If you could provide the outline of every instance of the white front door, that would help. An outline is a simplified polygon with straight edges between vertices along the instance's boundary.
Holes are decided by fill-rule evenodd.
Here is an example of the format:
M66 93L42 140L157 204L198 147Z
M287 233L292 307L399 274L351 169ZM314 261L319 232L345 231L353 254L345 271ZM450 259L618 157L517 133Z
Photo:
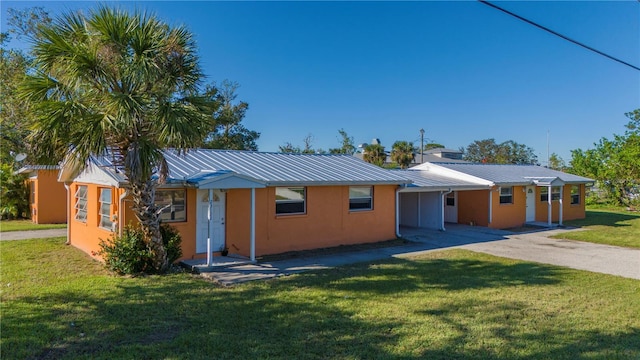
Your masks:
M457 192L451 192L445 196L444 220L445 222L454 223L458 223L458 211L457 196Z
M211 251L219 251L225 247L225 197L226 193L214 188L212 192L213 198L211 220L209 223L209 190L198 190L197 220L196 249L196 253L207 253L207 242L210 235L212 239L212 246Z
M535 211L536 195L535 186L527 186L526 189L526 222L531 222L535 221Z

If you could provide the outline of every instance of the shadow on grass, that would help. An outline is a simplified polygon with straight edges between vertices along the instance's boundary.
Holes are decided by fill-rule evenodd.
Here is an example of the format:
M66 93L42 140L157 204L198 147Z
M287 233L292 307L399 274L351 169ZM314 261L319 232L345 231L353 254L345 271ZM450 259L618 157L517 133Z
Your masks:
M581 227L584 226L592 226L599 225L613 227L626 227L631 225L623 222L640 219L640 214L625 213L594 210L586 210L586 215L585 219L571 220L565 222L565 225Z
M542 309L532 308L521 301L491 302L484 300L471 299L466 301L447 302L435 308L422 311L419 315L430 318L441 327L448 328L454 335L441 342L438 347L424 349L418 357L428 359L465 359L469 358L492 359L637 359L640 354L640 328L632 327L620 332L600 331L591 327L586 329L568 324L563 320L555 321L556 313ZM535 322L537 326L529 326L531 321ZM479 336L483 338L482 342L477 341Z
M400 259L394 259L375 265L370 265L366 270L360 269L364 265L344 266L336 270L344 274L343 280L328 286L335 289L343 291L389 294L410 291L423 291L433 288L453 291L458 290L468 290L484 288L497 288L518 285L546 285L558 283L557 276L564 270L540 264L517 262L512 264L466 259L438 259L413 261ZM361 276L350 276L351 273L359 273ZM324 273L318 273L319 277Z
M185 274L137 279L115 279L109 288L77 289L19 298L3 310L2 349L4 358L56 359L63 358L136 358L243 359L265 358L336 359L493 358L500 359L563 358L568 351L576 358L592 354L616 353L617 349L639 345L637 329L621 334L602 334L574 329L542 329L529 333L519 333L519 319L535 319L535 315L521 313L536 311L519 302L507 299L498 303L477 300L455 301L398 318L374 318L360 316L360 306L344 306L348 301L384 301L396 294L424 294L436 289L451 292L555 284L562 269L527 263L504 263L469 259L463 257L413 261L398 259L372 264L360 264L304 274L294 277L230 288L219 288ZM412 316L428 317L455 330L457 334L440 343L424 343L413 349L401 349L402 333L394 330L411 331L407 323ZM478 345L483 342L472 338L465 324L457 320L461 317L481 316L491 329L490 340L500 343L494 347ZM575 343L563 343L557 337L575 339Z

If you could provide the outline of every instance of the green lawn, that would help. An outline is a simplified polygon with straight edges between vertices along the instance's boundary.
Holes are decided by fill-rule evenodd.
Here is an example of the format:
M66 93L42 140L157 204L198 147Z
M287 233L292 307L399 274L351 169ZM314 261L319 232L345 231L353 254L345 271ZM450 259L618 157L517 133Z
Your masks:
M595 243L606 244L625 247L640 248L640 213L627 211L621 208L603 207L589 207L586 212L586 219L567 221L565 225L574 226L585 228L578 231L565 233L554 236L556 238L570 239Z
M442 251L411 259L395 259L372 264L361 264L223 288L186 273L138 278L114 277L84 254L58 239L0 242L2 313L1 349L3 359L134 359L268 359L455 359L467 358L488 359L640 359L640 281L606 275L499 258L461 250Z
M20 231L31 230L40 230L51 229L66 228L68 224L35 224L30 220L2 220L0 223L0 232Z

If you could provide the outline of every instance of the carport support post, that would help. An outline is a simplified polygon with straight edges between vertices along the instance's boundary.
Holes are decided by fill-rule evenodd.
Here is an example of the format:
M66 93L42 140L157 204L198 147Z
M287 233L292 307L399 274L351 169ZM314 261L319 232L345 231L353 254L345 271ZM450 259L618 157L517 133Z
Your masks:
M209 202L207 218L208 219L207 224L207 265L208 267L212 266L212 248L211 225L212 212L213 202L213 189L208 189L208 198Z
M562 226L563 216L563 190L564 186L562 184L560 187L559 207L559 226Z
M548 193L547 191L548 197L547 201L548 203L548 227L551 227L552 223L552 187L550 186L548 186Z
M255 188L251 188L251 207L250 230L250 259L251 261L255 261L256 257L255 256Z

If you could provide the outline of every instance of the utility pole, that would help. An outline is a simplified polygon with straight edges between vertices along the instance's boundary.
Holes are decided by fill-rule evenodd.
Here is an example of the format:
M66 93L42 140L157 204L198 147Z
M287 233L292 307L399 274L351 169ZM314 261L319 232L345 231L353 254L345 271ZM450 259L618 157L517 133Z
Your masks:
M425 162L423 161L424 149L424 134L425 130L422 128L419 130L421 135L421 139L420 156L421 154L420 160L421 164Z

